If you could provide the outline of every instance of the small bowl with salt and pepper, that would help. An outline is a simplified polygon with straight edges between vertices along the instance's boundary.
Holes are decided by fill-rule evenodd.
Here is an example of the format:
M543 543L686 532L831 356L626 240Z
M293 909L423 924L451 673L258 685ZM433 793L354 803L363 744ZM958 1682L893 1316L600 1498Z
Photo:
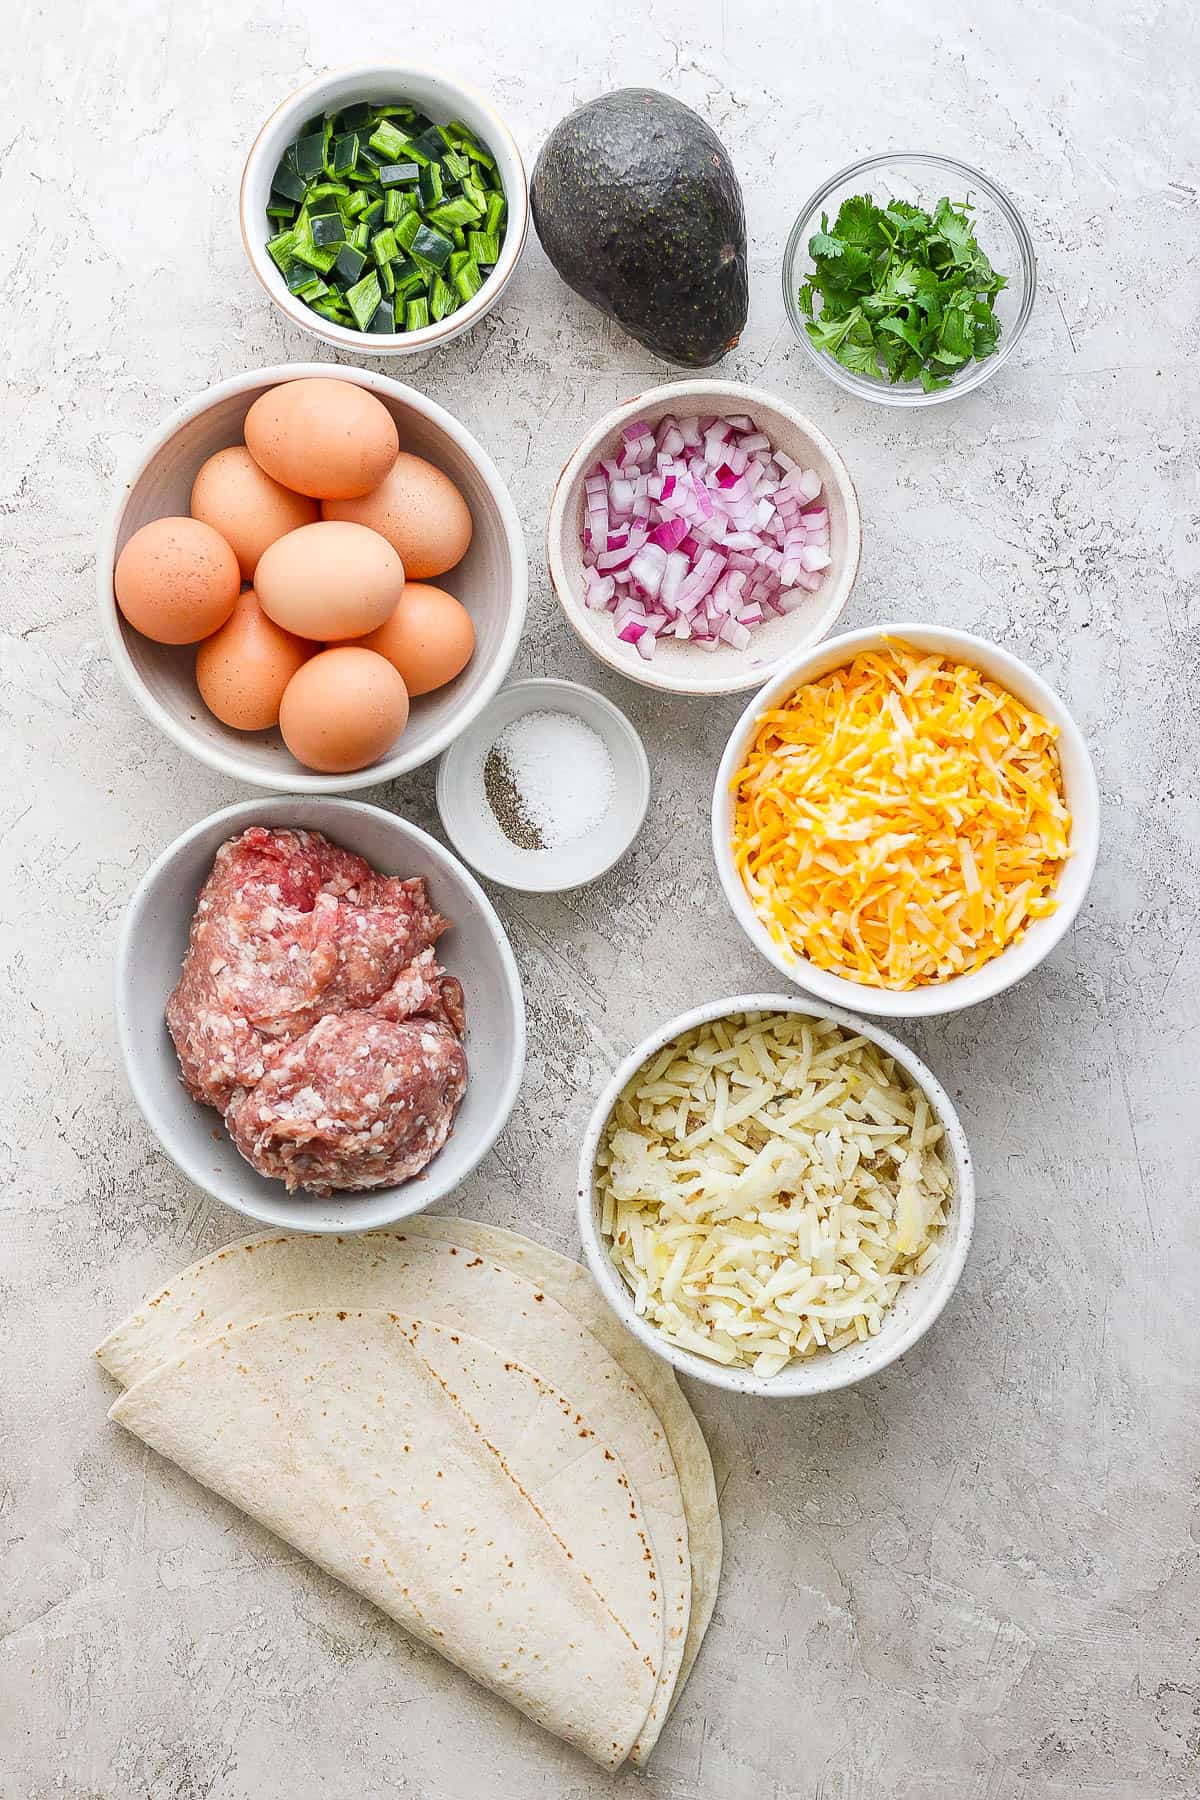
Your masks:
M518 892L555 892L585 885L601 877L631 847L644 821L650 794L649 764L639 736L625 715L600 693L563 680L533 679L506 686L442 757L437 776L437 802L444 829L458 853L483 876Z

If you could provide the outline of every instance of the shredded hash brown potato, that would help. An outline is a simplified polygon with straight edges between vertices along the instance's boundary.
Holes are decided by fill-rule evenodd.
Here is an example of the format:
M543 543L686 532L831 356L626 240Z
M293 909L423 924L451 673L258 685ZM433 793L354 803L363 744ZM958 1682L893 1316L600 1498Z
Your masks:
M1056 883L1067 855L1071 818L1065 802L1055 726L975 668L899 644L867 653L796 690L783 705L764 714L744 765L731 785L735 800L733 850L737 868L757 914L782 948L835 975L872 986L902 991L972 972L1022 937L1029 922L1054 912Z
M932 1265L952 1200L952 1180L939 1148L943 1133L922 1090L872 1042L829 1021L795 1015L748 1013L704 1024L670 1043L633 1076L613 1108L596 1158L601 1230L615 1265L632 1292L636 1309L681 1348L770 1377L793 1359L846 1347L876 1334L902 1286Z

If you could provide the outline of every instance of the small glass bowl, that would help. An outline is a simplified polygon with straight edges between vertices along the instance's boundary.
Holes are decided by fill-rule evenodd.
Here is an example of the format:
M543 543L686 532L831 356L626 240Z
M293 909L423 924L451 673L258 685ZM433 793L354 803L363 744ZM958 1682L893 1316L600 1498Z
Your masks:
M1010 198L979 171L957 160L925 153L887 153L862 159L840 170L812 195L800 212L791 231L783 258L783 295L792 330L812 361L840 387L859 397L892 406L923 407L953 399L982 385L1006 362L1016 348L1028 322L1036 293L1036 257L1028 229ZM998 273L1008 276L1008 286L997 295L995 310L1002 328L996 350L983 361L970 361L951 376L947 387L926 393L917 381L892 384L883 376L876 380L847 369L829 352L816 346L807 333L797 294L813 265L806 246L825 212L832 222L845 198L864 193L884 205L899 199L931 209L944 194L956 203L970 197L979 243Z

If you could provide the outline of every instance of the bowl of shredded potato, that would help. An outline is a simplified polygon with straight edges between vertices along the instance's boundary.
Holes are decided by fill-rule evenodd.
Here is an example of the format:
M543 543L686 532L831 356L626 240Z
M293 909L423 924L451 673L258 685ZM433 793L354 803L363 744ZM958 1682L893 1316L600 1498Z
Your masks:
M597 1102L581 1150L577 1206L585 1257L606 1299L630 1331L681 1372L730 1391L779 1398L811 1395L858 1383L908 1351L940 1315L962 1272L973 1228L974 1187L970 1155L954 1106L930 1070L905 1046L877 1025L801 997L758 993L714 1001L664 1024L625 1058Z
M1036 673L1008 651L970 634L926 625L901 624L846 633L795 659L760 691L734 728L718 770L712 806L713 850L721 886L750 942L791 982L828 1002L891 1017L926 1016L962 1009L1006 990L1041 962L1070 929L1084 902L1098 852L1099 798L1088 747L1065 705Z

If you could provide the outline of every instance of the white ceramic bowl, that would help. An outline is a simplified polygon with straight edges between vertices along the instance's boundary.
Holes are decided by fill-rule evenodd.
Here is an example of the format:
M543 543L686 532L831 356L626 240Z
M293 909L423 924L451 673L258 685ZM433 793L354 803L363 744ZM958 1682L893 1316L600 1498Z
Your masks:
M829 632L847 602L857 576L861 552L861 521L855 488L841 456L818 427L786 403L762 391L732 382L697 380L671 383L647 391L611 412L587 433L560 474L552 499L548 525L548 559L550 576L567 621L590 651L611 669L645 686L675 693L701 696L736 692L759 687L801 650L815 644ZM582 542L585 476L598 461L615 453L624 426L641 417L654 427L668 415L749 414L778 448L819 473L830 514L831 566L822 585L799 609L756 628L744 653L723 644L708 652L689 642L661 639L650 662L616 637L610 613L593 611L584 604Z
M577 1199L579 1228L587 1263L611 1309L636 1338L682 1373L726 1391L775 1399L808 1397L853 1385L884 1369L913 1346L942 1312L962 1273L973 1232L975 1191L972 1163L963 1129L949 1096L920 1058L881 1027L838 1008L808 1001L794 995L752 994L718 999L673 1018L636 1046L618 1067L593 1109L580 1151ZM745 1369L729 1367L671 1344L653 1323L637 1314L631 1293L611 1259L601 1233L594 1174L599 1143L617 1098L638 1069L671 1041L703 1023L746 1012L781 1013L832 1020L882 1047L922 1089L945 1132L944 1151L953 1176L953 1202L934 1265L904 1286L877 1334L863 1343L794 1361L772 1377L758 1376Z
M361 62L317 76L280 103L262 127L247 157L240 190L239 209L242 238L252 270L278 310L294 323L333 348L371 357L414 354L447 342L472 328L502 295L522 252L528 229L528 184L521 156L511 132L489 102L474 89L433 70L402 64ZM265 246L272 231L266 213L272 180L280 160L308 120L322 112L339 110L358 101L410 101L438 125L457 119L466 124L493 155L502 179L508 206L505 236L497 263L472 300L442 320L412 333L366 334L325 319L292 294Z
M128 904L119 935L116 963L116 1022L126 1073L140 1109L164 1150L187 1177L215 1199L266 1225L317 1233L364 1230L396 1222L447 1196L472 1172L498 1138L516 1100L524 1065L525 1025L520 976L504 929L489 901L468 871L437 841L392 812L363 803L332 798L260 799L223 809L194 825L165 850L141 879ZM467 1019L468 1086L448 1141L422 1174L401 1186L322 1199L289 1195L282 1183L263 1178L238 1154L217 1112L196 1103L185 1090L164 1016L165 1004L179 976L197 896L221 843L254 824L320 830L387 873L426 876L432 902L453 924L439 943L438 958L464 985Z
M181 748L234 779L282 792L335 793L382 782L412 770L437 756L492 698L508 671L523 629L528 593L527 559L520 521L501 475L483 448L447 411L417 391L380 374L326 364L295 364L247 372L215 386L182 405L147 443L118 489L97 553L98 603L106 643L124 684L148 717ZM286 748L278 731L244 733L222 724L201 702L194 678L194 647L163 646L141 636L126 623L115 604L112 572L121 549L134 532L154 518L188 513L191 484L201 464L215 451L241 442L244 419L254 399L279 383L301 377L355 382L378 396L396 421L402 448L421 455L444 470L462 491L473 516L474 534L465 559L437 581L461 600L475 624L476 650L465 670L448 686L413 701L407 728L391 751L365 769L346 774L318 774L303 767Z
M462 856L487 878L520 892L556 892L582 886L598 879L626 853L642 828L650 796L650 771L645 749L633 725L610 700L589 688L553 678L517 682L503 688L470 728L457 739L439 763L436 792L440 816L448 837ZM484 790L484 767L491 745L512 721L531 712L568 712L596 732L607 747L614 769L614 794L608 811L593 830L556 848L529 851L512 843L497 822Z
M888 1017L922 1017L956 1011L986 1000L1012 986L1041 962L1070 929L1086 897L1097 858L1099 838L1099 796L1091 758L1081 732L1061 699L1033 670L1007 650L968 633L925 624L902 623L845 633L790 661L752 701L733 729L718 769L712 801L712 843L719 881L737 920L754 946L785 978L829 1003ZM1000 683L1059 727L1058 747L1067 804L1071 812L1070 855L1057 886L1057 908L1051 916L1032 922L1023 937L977 971L909 991L894 992L857 983L823 971L806 959L790 954L773 938L756 913L735 866L732 849L734 807L730 789L763 713L782 702L795 688L895 639L970 664Z

